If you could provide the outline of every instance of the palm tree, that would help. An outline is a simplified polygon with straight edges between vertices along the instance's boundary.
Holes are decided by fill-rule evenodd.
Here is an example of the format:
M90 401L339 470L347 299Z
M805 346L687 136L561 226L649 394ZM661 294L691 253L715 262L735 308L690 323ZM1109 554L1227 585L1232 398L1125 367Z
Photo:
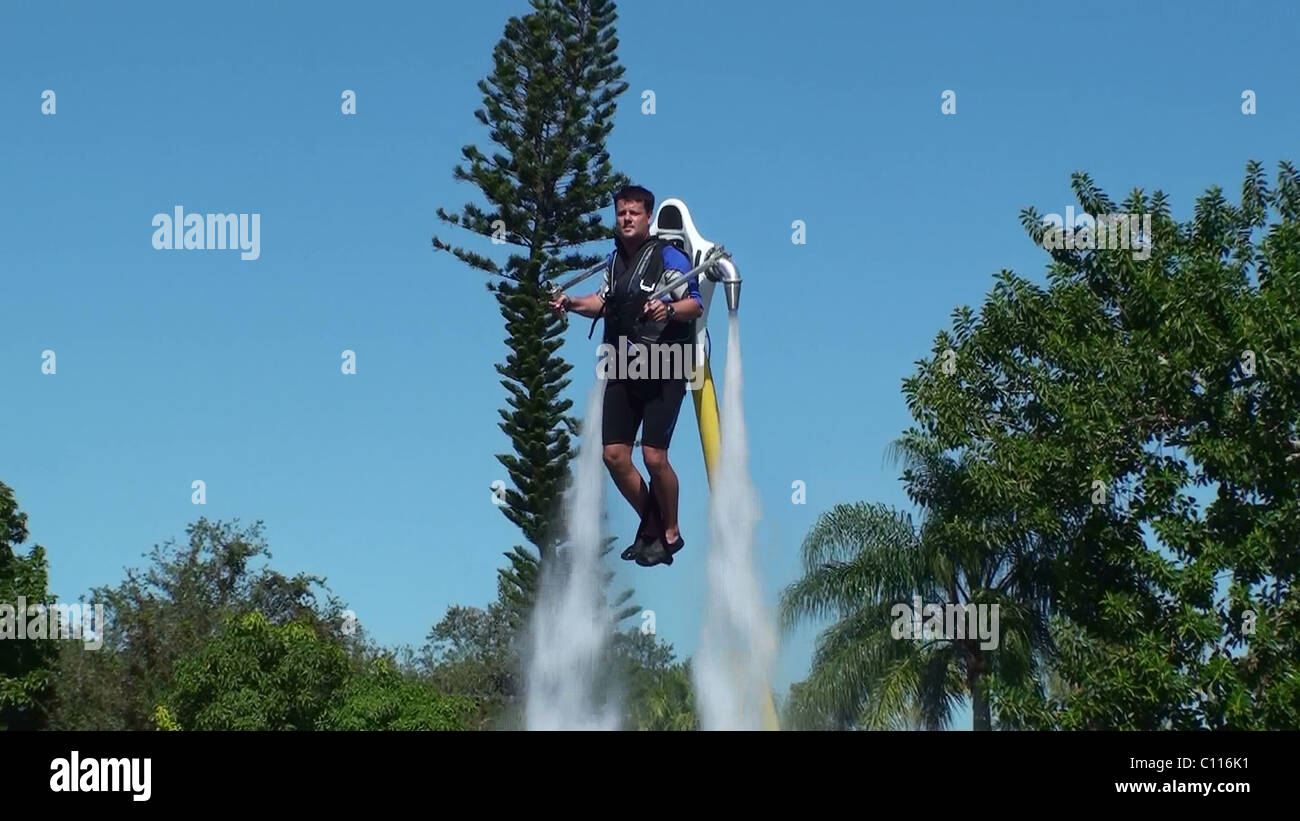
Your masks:
M690 731L699 729L698 717L695 712L691 678L690 661L661 670L644 696L644 704L638 711L637 721L638 729L652 731Z
M1044 571L1033 550L1033 539L1020 532L1013 515L985 510L970 475L974 454L947 455L936 443L912 431L900 438L890 449L894 462L902 460L908 496L921 508L921 521L882 504L840 504L820 516L802 545L803 577L782 592L779 623L786 631L808 620L835 619L819 638L808 680L792 690L788 715L793 725L862 729L943 729L951 725L954 708L967 696L972 700L974 730L993 728L987 686L996 677L1015 682L1037 681L1041 659L1050 651ZM997 645L985 648L979 635L900 638L898 606L912 607L916 595L927 605L998 605Z

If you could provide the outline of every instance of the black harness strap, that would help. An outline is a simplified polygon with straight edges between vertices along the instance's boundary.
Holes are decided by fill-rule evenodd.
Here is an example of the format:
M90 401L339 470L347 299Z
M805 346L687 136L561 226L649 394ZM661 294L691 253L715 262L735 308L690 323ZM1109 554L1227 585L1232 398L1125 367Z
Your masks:
M656 253L662 253L664 241L650 236L639 251L625 288L628 299L632 296L636 287L647 293L652 292L663 275L662 265L654 283L647 289L641 281ZM610 290L606 300L606 313L609 307L610 297L614 297L618 288L618 281L613 271L618 259L617 250L610 262L609 271ZM603 314L593 318L588 337L592 337L597 321L605 315Z

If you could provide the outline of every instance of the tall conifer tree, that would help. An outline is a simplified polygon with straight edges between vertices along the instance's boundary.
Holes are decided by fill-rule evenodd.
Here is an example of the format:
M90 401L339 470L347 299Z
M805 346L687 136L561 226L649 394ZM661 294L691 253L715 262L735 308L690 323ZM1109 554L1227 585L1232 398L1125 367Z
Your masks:
M478 84L485 104L474 115L488 130L495 147L490 157L473 144L462 148L465 165L456 165L453 177L477 185L487 205L466 204L459 213L436 212L441 220L516 249L503 266L484 255L433 238L434 249L450 252L467 264L492 276L486 287L495 294L505 326L509 356L497 368L509 397L499 426L512 442L514 453L497 455L512 480L501 512L520 528L537 555L517 544L507 555L512 565L503 571L503 592L518 619L528 609L541 563L553 557L559 538L559 504L568 479L572 432L577 433L577 420L565 415L573 402L561 398L571 366L558 355L563 327L547 304L545 280L598 263L600 257L578 252L582 245L612 237L611 229L601 223L600 210L612 204L612 194L628 180L612 169L604 143L613 126L616 99L627 87L616 55L615 6L610 0L532 0L533 12L509 20L494 53L494 72Z

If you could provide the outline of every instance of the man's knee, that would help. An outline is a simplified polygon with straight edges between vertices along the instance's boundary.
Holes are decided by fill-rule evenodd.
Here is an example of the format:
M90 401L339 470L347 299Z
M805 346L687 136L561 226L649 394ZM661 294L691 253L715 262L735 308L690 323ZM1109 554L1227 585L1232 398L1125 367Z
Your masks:
M647 469L650 473L655 474L663 471L669 467L669 464L666 449L643 446L642 450L644 462Z
M628 444L608 444L603 447L603 456L605 465L611 470L617 470L622 468L629 464L631 460L631 448Z

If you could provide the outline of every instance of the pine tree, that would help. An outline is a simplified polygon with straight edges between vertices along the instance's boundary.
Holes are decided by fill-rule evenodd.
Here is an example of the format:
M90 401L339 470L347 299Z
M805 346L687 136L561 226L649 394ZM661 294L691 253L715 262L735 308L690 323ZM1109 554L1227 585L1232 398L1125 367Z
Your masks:
M566 415L573 402L561 398L571 366L558 355L563 325L547 305L546 280L596 264L600 257L578 252L581 245L613 237L598 213L628 179L612 170L605 144L619 95L628 88L616 56L615 7L611 0L532 0L533 13L509 20L494 53L494 72L478 84L485 105L474 113L498 148L490 158L472 144L461 149L467 166L456 165L453 177L476 185L489 205L466 204L460 213L436 212L442 221L518 249L503 266L477 252L448 245L435 236L433 246L494 277L486 285L499 304L511 353L497 368L509 396L498 427L510 438L515 453L497 455L512 481L502 511L536 549L536 556L518 544L507 554L511 567L502 570L505 594L517 620L527 612L541 564L553 558L559 538L559 504L568 481L572 434L578 432L578 421Z

